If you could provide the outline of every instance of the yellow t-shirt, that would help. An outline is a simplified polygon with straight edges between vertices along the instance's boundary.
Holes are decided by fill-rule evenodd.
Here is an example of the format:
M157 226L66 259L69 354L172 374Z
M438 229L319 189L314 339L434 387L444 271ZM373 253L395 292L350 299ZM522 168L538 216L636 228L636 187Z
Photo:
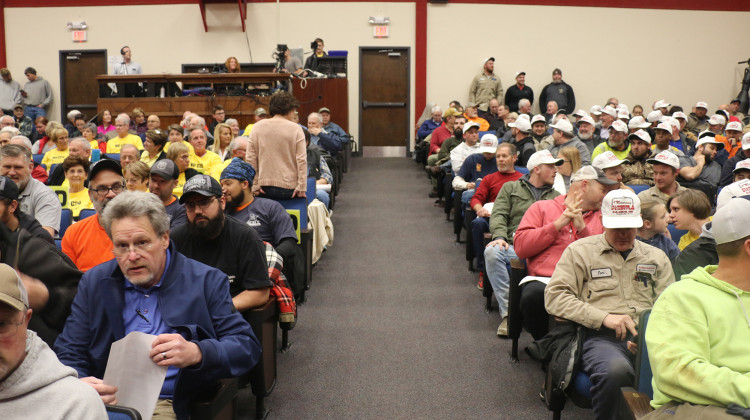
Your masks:
M695 235L688 231L680 238L678 245L679 250L681 251L685 249L688 245L697 239L701 235ZM712 216L708 218L711 222Z
M74 218L78 218L81 210L84 209L93 209L93 205L89 195L87 187L82 189L82 190L75 193L68 192L68 199L66 207L70 209Z
M174 187L173 191L173 195L177 197L178 198L180 198L183 192L183 188L186 181L184 171L179 174L177 185Z
M190 168L192 168L203 174L213 175L211 170L216 166L220 165L222 161L219 155L213 152L206 150L203 156L201 158L196 154L192 154L190 157Z
M231 163L232 159L230 159L223 161L220 165L216 165L212 168L211 177L212 177L218 181L220 181L220 178L221 174L227 166Z
M254 123L246 126L242 135L245 136L249 136L251 132L254 125Z
M125 138L117 137L111 139L107 142L106 153L120 153L122 146L126 144L131 144L135 146L138 150L142 150L144 148L140 137L136 135L128 134Z
M46 166L48 173L53 164L61 164L69 155L69 148L63 151L59 151L55 148L56 149L52 149L45 153L41 163Z
M140 160L141 161L146 163L149 167L149 168L153 166L153 165L157 160L160 155L161 154L157 154L154 158L149 158L149 154L148 151L144 150L141 155Z
M90 143L92 150L97 149L99 149L99 142L96 140L91 140Z

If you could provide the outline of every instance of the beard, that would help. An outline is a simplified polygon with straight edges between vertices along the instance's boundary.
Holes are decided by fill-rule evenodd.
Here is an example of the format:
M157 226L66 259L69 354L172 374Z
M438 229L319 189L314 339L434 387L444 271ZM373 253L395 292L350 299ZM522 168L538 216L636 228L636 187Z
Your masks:
M234 213L238 207L242 204L244 198L243 194L234 197L230 196L232 195L226 196L226 200L225 211L230 214Z
M455 138L459 140L462 140L463 138L463 130L459 128L457 129L455 129L453 133Z
M704 149L703 153L705 157L705 164L707 164L711 163L713 159L712 156L712 152L706 151Z
M218 215L214 218L210 219L204 216L196 216L192 221L188 221L187 228L189 234L198 236L204 239L211 239L218 236L223 226L225 217L223 212L219 211Z
M594 132L586 133L579 131L578 133L578 137L582 140L588 140L592 138Z

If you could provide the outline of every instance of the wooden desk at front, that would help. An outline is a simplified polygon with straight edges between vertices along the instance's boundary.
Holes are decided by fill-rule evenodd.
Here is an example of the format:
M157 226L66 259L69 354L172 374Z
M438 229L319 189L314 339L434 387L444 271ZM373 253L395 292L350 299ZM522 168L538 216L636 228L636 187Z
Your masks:
M130 115L135 107L143 108L147 115L154 114L160 117L162 129L171 124L179 124L185 111L190 111L205 117L208 123L212 122L211 114L215 105L223 105L227 118L234 118L238 120L242 129L253 121L254 111L260 107L268 108L270 96L247 94L243 96L200 96L162 97L110 97L98 98L97 103L98 113L107 108L114 115L125 112ZM332 112L332 120L348 132L348 84L346 78L318 79L303 79L293 78L292 83L292 92L300 103L299 114L301 123L306 124L307 114L327 106ZM100 84L115 83L161 83L180 82L193 85L210 86L217 84L241 84L248 85L271 84L277 81L288 80L290 75L271 73L242 73L238 74L223 74L135 75L121 76L101 75L96 77Z

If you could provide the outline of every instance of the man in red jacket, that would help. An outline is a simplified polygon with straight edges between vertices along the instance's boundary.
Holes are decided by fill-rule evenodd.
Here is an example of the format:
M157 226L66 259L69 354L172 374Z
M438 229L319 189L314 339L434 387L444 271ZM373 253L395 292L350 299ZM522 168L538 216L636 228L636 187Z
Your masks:
M528 276L522 282L521 307L524 325L534 338L538 339L546 335L548 328L548 316L544 306L544 290L563 252L570 244L579 239L604 232L601 220L601 202L609 190L617 187L618 182L608 179L602 170L591 166L584 166L571 176L571 183L568 194L559 196L552 200L538 201L531 205L521 221L514 238L515 251L519 258L526 258Z
M495 155L498 171L484 177L475 192L470 202L470 206L476 213L476 218L471 222L472 236L475 255L477 262L477 269L481 272L484 268L484 248L483 241L484 233L489 232L489 219L491 212L491 208L485 208L486 203L494 203L498 193L505 183L511 181L515 181L521 178L523 174L515 170L514 166L517 160L517 150L514 144L510 143L502 143L498 147Z

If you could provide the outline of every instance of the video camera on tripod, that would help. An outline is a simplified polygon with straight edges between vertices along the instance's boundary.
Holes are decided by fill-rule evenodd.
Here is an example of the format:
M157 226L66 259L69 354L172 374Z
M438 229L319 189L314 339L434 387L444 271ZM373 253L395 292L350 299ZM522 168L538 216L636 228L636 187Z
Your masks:
M746 61L737 62L740 64L746 64L749 66L744 69L744 76L741 85L741 89L736 98L740 101L740 112L747 114L750 103L750 99L748 93L749 88L750 90L750 58Z
M276 72L282 72L285 67L285 54L288 49L287 44L277 44L277 50L271 55L276 61L275 68Z

